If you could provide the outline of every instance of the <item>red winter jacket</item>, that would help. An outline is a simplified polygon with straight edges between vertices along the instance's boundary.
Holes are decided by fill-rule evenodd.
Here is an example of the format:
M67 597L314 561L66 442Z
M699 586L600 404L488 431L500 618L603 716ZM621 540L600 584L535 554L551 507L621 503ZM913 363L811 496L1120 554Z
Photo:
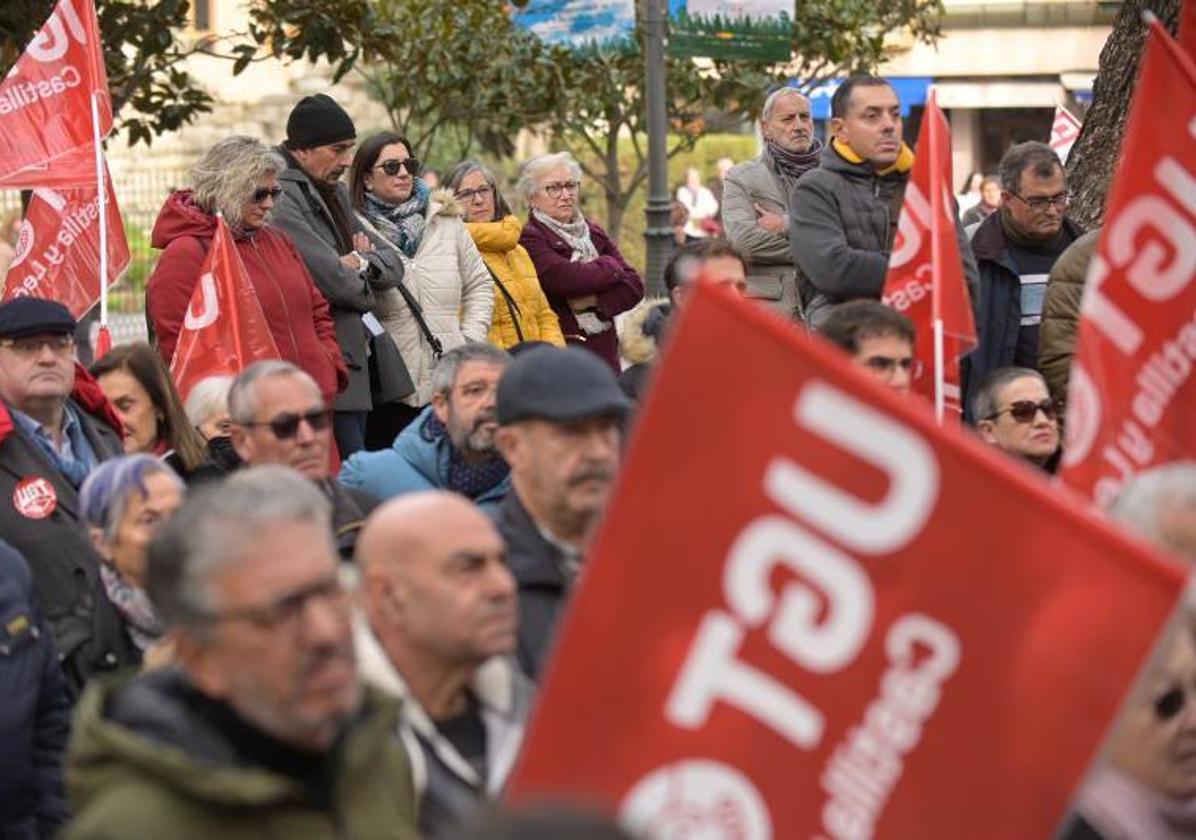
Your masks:
M327 405L348 382L348 373L338 344L327 301L316 288L303 261L290 239L281 231L268 224L251 234L235 234L235 244L258 299L281 358L295 364L315 378ZM152 246L164 250L146 286L146 308L153 325L162 359L170 365L177 338L216 228L216 218L196 206L188 189L170 194L152 230Z

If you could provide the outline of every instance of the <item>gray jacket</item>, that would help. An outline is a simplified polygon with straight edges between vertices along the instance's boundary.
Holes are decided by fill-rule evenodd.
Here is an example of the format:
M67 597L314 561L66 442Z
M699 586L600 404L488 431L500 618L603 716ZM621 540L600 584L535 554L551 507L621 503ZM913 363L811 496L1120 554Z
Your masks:
M735 165L729 170L725 179L722 203L722 219L727 238L750 262L747 278L749 296L774 301L782 299L786 286L796 286L798 282L788 231L780 234L771 233L758 225L754 204L783 215L789 212L781 188L765 160L758 158ZM790 298L796 298L796 291L791 291Z
M909 172L895 170L881 176L870 164L849 162L828 142L819 167L803 175L795 189L790 210L790 240L794 259L804 276L802 292L807 324L816 328L832 305L859 298L881 299ZM956 237L974 308L978 291L978 273L971 249L957 220Z
M330 211L306 174L292 165L277 175L283 192L272 213L272 222L291 237L305 262L317 287L328 301L335 326L338 341L350 374L349 386L336 398L333 408L338 411L369 411L373 406L368 360L369 350L368 332L361 318L375 306L374 290L395 289L402 280L403 266L398 255L386 248L364 255L370 266L363 274L342 264L339 257L348 252L342 249ZM388 380L397 377L407 380L406 371L395 371L388 365L379 365L380 392L385 394L403 386ZM365 232L353 214L347 187L342 183L337 189L353 232ZM371 236L377 246L384 244Z

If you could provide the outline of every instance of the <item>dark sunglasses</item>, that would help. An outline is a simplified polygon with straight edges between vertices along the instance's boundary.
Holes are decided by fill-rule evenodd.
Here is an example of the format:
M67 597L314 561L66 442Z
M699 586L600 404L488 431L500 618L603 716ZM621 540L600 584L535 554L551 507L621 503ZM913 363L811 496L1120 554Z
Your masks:
M415 176L418 172L420 168L420 161L413 157L402 160L391 159L373 167L381 170L388 176L397 176L401 169L405 169L410 175Z
M1182 687L1178 686L1173 687L1155 699L1153 705L1155 713L1160 722L1166 722L1177 716L1187 705L1189 697Z
M287 440L297 435L301 421L306 421L313 431L319 432L328 428L331 421L331 413L326 409L320 409L303 414L283 413L268 421L246 423L242 425L254 427L268 426L275 437L280 440Z
M871 356L864 360L864 365L881 375L890 375L898 368L910 373L912 378L919 378L923 372L921 362L911 357L897 358L877 355Z
M1057 409L1055 402L1049 398L1039 402L1027 400L1014 401L1009 407L998 411L986 419L995 419L1007 411L1016 422L1024 424L1032 422L1040 410L1048 420L1056 419Z
M261 204L268 198L276 201L283 194L283 189L278 186L271 188L257 188L252 195L252 203L257 204Z

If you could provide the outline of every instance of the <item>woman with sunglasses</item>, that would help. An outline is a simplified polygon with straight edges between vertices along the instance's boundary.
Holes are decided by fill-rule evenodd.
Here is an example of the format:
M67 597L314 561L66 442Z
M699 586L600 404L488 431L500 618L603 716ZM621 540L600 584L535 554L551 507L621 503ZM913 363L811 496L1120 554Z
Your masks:
M490 342L505 349L526 341L540 341L563 347L565 343L558 319L546 299L530 257L518 240L524 226L512 213L491 172L475 161L464 161L452 170L447 185L464 209L468 229L493 279L494 287L494 312L489 334Z
M401 255L405 266L401 288L377 294L376 314L395 341L417 390L400 404L391 404L372 411L366 429L366 447L372 449L389 447L403 427L427 405L432 395L432 370L441 353L470 341L486 342L494 306L494 292L490 275L462 219L462 209L450 190L430 190L418 176L420 163L412 154L408 140L393 132L381 132L366 139L358 148L350 172L350 196L361 223Z
M261 307L280 357L299 366L315 379L328 405L349 380L327 301L314 285L306 266L289 237L268 222L269 213L281 192L276 175L286 166L277 153L253 137L233 136L216 143L192 168L192 188L172 192L153 227L152 245L164 251L146 285L146 311L162 359L169 367L180 330L216 230L216 213L222 214L233 235L236 248Z
M579 205L581 167L568 152L536 156L525 163L516 187L529 206L529 218L519 241L529 254L548 300L558 317L567 342L580 345L599 355L617 374L620 370L614 316L634 307L643 297L643 282L635 269L630 266L606 232L583 215Z

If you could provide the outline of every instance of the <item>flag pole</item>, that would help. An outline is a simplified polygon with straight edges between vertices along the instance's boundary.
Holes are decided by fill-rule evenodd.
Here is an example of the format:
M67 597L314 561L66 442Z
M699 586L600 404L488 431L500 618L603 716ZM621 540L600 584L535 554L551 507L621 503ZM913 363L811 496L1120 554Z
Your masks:
M945 406L945 389L944 341L942 313L942 289L941 218L943 211L943 194L941 173L937 168L940 153L936 126L932 123L928 132L929 149L925 150L930 157L929 182L931 213L930 232L931 238L932 292L932 321L934 352L934 403L936 420L941 426L944 422ZM932 89L924 118L934 120L938 118L937 97Z
M108 311L107 288L108 272L107 221L107 190L100 124L99 103L99 92L93 90L90 98L95 158L97 193L97 204L99 212L99 278L100 300L100 325L95 348L97 358L102 357L111 347L111 338L108 327Z

